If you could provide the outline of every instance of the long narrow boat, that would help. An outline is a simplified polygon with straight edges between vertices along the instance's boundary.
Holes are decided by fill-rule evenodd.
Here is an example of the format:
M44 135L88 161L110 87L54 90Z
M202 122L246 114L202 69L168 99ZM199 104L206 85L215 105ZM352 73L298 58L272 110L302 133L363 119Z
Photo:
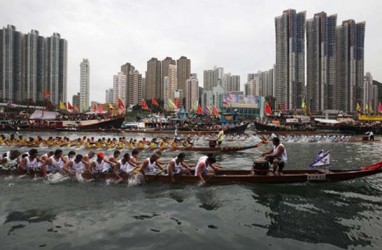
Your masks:
M358 169L336 170L321 170L317 169L297 170L285 170L282 175L274 175L269 172L259 175L255 174L250 170L221 170L214 174L205 177L207 183L220 185L227 184L279 184L302 183L308 182L319 183L336 182L350 180L382 173L382 161L381 161L369 166ZM174 184L195 184L200 183L199 177L192 175L176 176ZM168 175L146 175L146 183L173 183ZM115 179L114 175L110 173L105 174L99 174L95 176L88 174L82 174L83 179ZM13 175L17 176L28 174L23 170L19 169L11 171L0 169L0 175L6 176ZM127 180L127 176L123 177ZM33 176L30 173L29 176Z
M141 151L171 151L192 152L216 152L225 153L241 151L258 147L265 143L266 142L260 142L258 143L253 145L243 146L233 146L211 147L167 147L163 148L157 147L150 148L150 147L141 148L137 148ZM115 149L119 149L117 148L102 148L90 147L86 147L87 150Z
M209 184L222 184L245 183L271 184L292 183L317 182L317 183L332 182L336 182L354 179L372 175L382 173L382 161L360 169L336 170L325 171L312 169L302 170L285 170L282 175L274 175L270 172L260 175L253 174L252 170L222 170L213 175L206 176L206 182ZM182 184L193 184L201 182L198 176L191 175L188 176L185 175L181 176L175 177L175 183ZM148 183L171 183L170 177L165 175L146 175Z

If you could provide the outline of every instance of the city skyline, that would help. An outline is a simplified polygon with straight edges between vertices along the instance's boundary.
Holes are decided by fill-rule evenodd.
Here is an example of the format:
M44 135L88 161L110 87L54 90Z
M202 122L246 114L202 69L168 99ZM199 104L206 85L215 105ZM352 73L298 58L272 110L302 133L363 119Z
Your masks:
M337 20L353 19L359 22L366 21L365 56L365 73L370 72L376 80L382 80L382 73L378 71L379 59L376 55L381 54L382 50L378 45L382 33L378 28L381 19L376 12L382 5L379 1L372 1L365 4L348 1L345 9L342 2L322 1L318 3L298 1L273 1L268 3L252 1L238 1L234 3L217 5L212 2L207 2L203 5L189 1L181 1L166 5L170 13L168 22L152 22L165 11L157 3L150 1L143 3L125 3L120 1L67 3L63 1L52 3L41 1L28 6L26 10L22 8L24 1L1 2L0 19L3 27L9 24L16 26L19 31L26 33L33 29L37 30L44 36L57 32L69 41L68 56L68 98L79 91L79 71L78 62L87 57L92 63L90 99L101 102L104 100L105 90L112 87L111 78L125 61L130 61L144 75L148 58L155 57L161 60L167 57L178 58L183 55L192 60L191 72L197 73L200 77L199 85L202 85L203 70L212 68L216 65L222 66L225 70L246 79L248 73L268 70L275 62L275 41L274 18L285 10L290 8L306 12L306 17L311 17L316 13L323 11L332 14L337 14ZM197 11L200 18L190 19L179 17ZM227 14L235 10L240 11L242 15L233 16ZM34 16L34 10L39 10L39 17ZM117 15L123 11L130 15ZM241 91L243 88L245 81L241 81ZM51 18L57 16L61 18Z

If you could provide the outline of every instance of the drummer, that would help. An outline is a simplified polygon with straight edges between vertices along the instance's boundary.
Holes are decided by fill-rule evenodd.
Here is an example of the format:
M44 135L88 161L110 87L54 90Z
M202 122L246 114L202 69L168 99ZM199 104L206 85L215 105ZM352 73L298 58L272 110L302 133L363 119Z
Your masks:
M280 143L280 139L277 137L273 137L272 140L274 147L270 150L263 153L262 155L272 164L273 168L272 172L273 172L274 175L278 169L278 174L282 174L282 171L286 163L287 159L287 153L284 145Z

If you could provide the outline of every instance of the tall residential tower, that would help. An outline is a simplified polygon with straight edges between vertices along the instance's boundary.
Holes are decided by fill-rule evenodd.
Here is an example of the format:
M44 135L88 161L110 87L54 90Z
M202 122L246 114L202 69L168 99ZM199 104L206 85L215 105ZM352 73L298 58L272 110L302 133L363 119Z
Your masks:
M89 60L84 58L80 65L80 108L79 106L80 111L84 111L87 110L90 104L89 102L90 90L90 83L89 85L90 79L90 67Z

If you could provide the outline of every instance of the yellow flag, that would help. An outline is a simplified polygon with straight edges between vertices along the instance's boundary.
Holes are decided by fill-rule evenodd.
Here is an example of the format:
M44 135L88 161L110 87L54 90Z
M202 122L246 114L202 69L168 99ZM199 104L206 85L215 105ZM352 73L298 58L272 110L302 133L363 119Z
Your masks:
M365 105L365 111L368 112L369 111L369 107L367 102Z
M356 104L356 109L357 111L361 111L361 105L360 107L359 103Z
M60 106L58 107L62 110L66 110L66 108L65 104L61 101L60 102Z
M371 104L369 107L369 109L370 113L374 113L372 106Z

